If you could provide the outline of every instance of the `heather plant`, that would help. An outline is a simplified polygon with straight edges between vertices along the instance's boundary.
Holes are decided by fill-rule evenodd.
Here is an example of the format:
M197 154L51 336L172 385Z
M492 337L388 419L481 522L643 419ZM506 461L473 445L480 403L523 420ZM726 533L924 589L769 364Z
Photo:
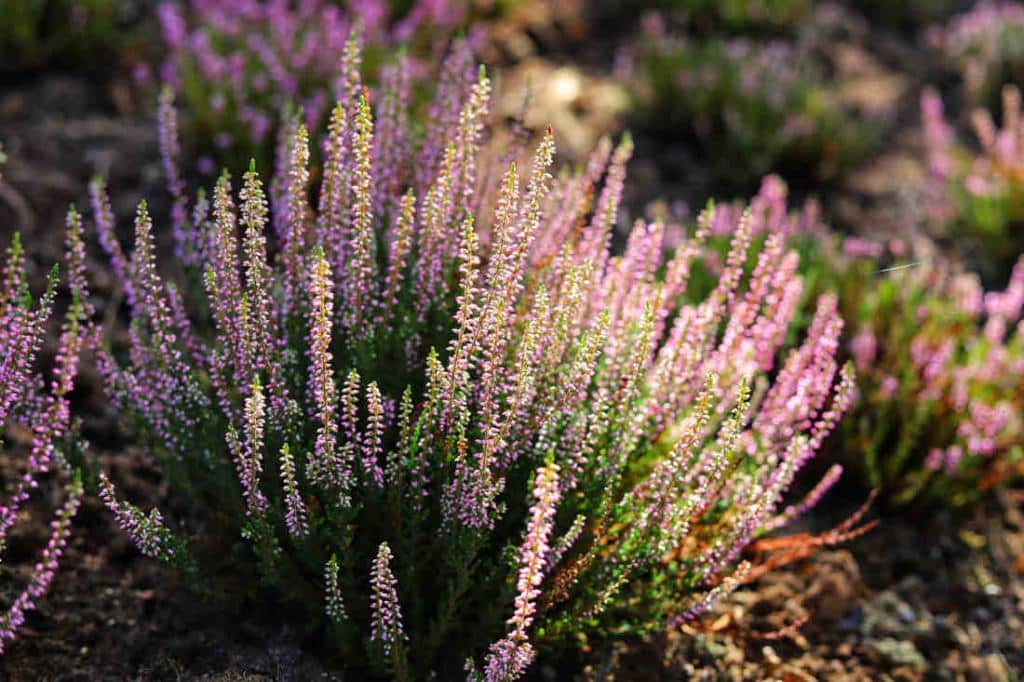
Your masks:
M663 24L646 22L646 31L622 63L631 65L625 74L643 113L637 123L646 131L676 138L682 133L695 141L715 174L723 183L745 192L768 172L829 179L856 160L870 147L873 134L866 122L844 108L824 81L824 66L811 51L783 39L754 40L747 37L698 39L665 30ZM744 158L742 170L734 165L715 167L716 160L729 160Z
M36 370L55 296L58 278L57 268L50 272L45 293L34 301L30 291L24 252L17 233L9 246L0 276L0 455L3 459L4 495L0 508L0 561L17 522L41 512L45 504L33 505L32 497L40 490L51 490L45 497L58 500L56 489L63 487L63 502L53 511L48 540L36 563L26 571L10 571L8 575L23 575L27 582L4 580L3 592L13 598L0 609L0 654L16 636L28 613L36 607L52 583L83 494L81 479L68 463L67 455L81 450L72 426L69 399L78 370L79 355L92 334L89 321L92 311L85 282L82 225L79 214L72 208L67 217L67 276L71 299L64 316L49 379Z
M956 16L946 25L934 28L929 33L930 41L961 74L967 94L985 104L995 103L1002 86L1007 83L1020 83L1024 78L1024 5L1017 2L982 0L967 12Z
M979 276L936 263L933 257L917 256L899 239L888 243L852 236L842 237L821 227L814 203L797 212L787 212L787 188L778 177L768 177L750 203L753 232L763 236L752 248L755 253L766 243L765 235L787 233L789 246L801 254L799 273L805 278L810 299L797 304L796 327L804 325L813 311L814 297L824 290L838 292L838 310L847 323L840 354L854 363L857 371L856 399L828 447L848 469L861 474L868 487L879 487L885 504L898 505L923 498L962 506L983 499L986 490L1020 474L1024 455L1024 404L1024 338L1021 314L1024 303L1024 260L1019 260L1005 290L984 292ZM693 269L706 291L719 274L726 246L722 236L709 242L713 250ZM725 226L740 212L737 206L720 206L715 215ZM711 235L722 234L725 227L711 228Z
M796 254L786 250L782 233L769 237L752 268L746 267L753 229L749 214L730 225L730 248L715 287L693 303L687 300L689 274L718 218L709 210L696 234L665 256L663 224L637 222L620 256L610 250L632 144L602 142L584 167L551 174L555 143L549 130L529 154L520 142L487 142L490 82L483 71L468 79L455 52L422 123L422 136L393 108L372 109L353 71L327 127L319 187L311 202L310 132L294 119L268 192L254 163L238 182L226 173L190 207L177 196L176 242L202 280L203 297L190 304L199 282L175 282L161 275L152 218L143 203L135 216L135 247L130 258L121 248L102 183L92 186L100 242L123 280L131 321L130 346L98 355L109 393L191 514L181 520L137 508L104 477L103 498L142 552L294 609L348 669L409 679L466 674L473 679L518 679L537 656L599 636L641 634L701 614L752 571L739 555L751 541L802 514L836 479L838 467L806 499L784 504L787 488L848 407L855 375L835 361L842 326L833 296L822 296L803 342L781 353L802 289ZM406 144L397 148L384 137L398 131Z
M1024 451L1024 423L1021 419L1024 390L1024 336L1020 313L1024 302L1024 260L1020 260L1005 291L984 293L976 274L952 274L940 267L913 267L887 273L860 300L857 330L848 343L849 352L857 365L864 409L855 409L841 433L844 447L864 452L867 471L873 484L889 486L897 503L907 501L922 493L960 505L976 501L993 485L1019 474ZM848 277L877 277L877 263L863 260Z
M1024 126L1021 120L1021 100L1019 90L1014 86L1006 86L1003 91L1002 123L998 126L986 109L974 110L971 119L977 143L973 148L957 140L953 128L944 120L942 100L933 90L924 91L921 100L922 121L925 134L930 178L927 197L928 218L954 239L987 280L1005 284L1007 274L1024 248Z
M0 72L11 72L33 71L51 67L79 69L97 63L108 63L123 42L123 26L130 15L123 0L20 0L3 3L3 20L0 24Z
M467 24L471 4L458 1L400 3L372 0L349 3L347 10L330 0L308 0L296 3L285 0L191 0L186 3L166 1L159 5L158 14L168 55L162 67L162 80L173 87L188 116L190 135L202 152L201 167L212 173L215 159L235 166L253 156L265 163L270 161L280 126L295 111L302 110L306 126L314 130L324 123L334 100L355 95L343 91L345 73L362 68L380 78L381 92L368 95L378 106L395 106L381 101L386 95L406 100L420 91L415 75L430 71L438 50L457 29Z

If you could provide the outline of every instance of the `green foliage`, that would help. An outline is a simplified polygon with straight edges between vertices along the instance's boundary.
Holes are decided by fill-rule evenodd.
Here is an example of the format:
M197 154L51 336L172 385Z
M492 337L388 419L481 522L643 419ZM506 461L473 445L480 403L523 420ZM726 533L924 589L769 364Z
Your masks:
M125 0L6 0L0 10L0 72L31 72L53 67L80 71L107 69L125 42L125 17L127 13Z

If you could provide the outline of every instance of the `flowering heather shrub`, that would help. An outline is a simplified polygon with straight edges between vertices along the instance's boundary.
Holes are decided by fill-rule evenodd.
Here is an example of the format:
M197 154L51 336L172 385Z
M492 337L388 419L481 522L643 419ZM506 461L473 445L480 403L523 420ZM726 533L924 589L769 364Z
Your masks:
M3 3L3 19L0 23L0 73L40 69L54 66L80 69L96 63L108 63L123 40L121 33L128 14L123 0L13 0Z
M0 275L0 454L6 461L3 473L16 472L16 479L5 482L0 510L0 557L17 520L28 514L31 495L42 485L53 485L56 478L66 479L63 504L54 512L49 539L39 558L27 575L28 581L23 587L5 586L3 592L15 595L10 603L0 607L0 654L16 636L28 612L33 610L51 585L83 493L80 476L70 468L62 450L73 444L69 398L78 369L79 355L91 332L89 321L92 311L84 276L84 249L80 217L72 208L68 215L67 248L68 281L71 300L61 326L51 377L46 382L35 369L56 292L57 268L51 272L46 292L34 303L29 290L24 254L17 234L10 245Z
M924 91L921 100L922 118L927 148L930 183L927 196L929 217L961 241L987 278L1005 282L1007 274L1024 248L1024 124L1021 120L1021 99L1019 90L1012 85L1003 89L1002 126L996 125L990 113L983 109L974 110L971 118L978 145L972 149L956 140L952 128L944 121L942 101L934 91Z
M269 161L279 125L288 117L287 110L301 108L308 128L315 129L326 119L331 102L350 95L338 74L360 69L364 59L373 71L400 52L399 46L410 45L412 56L399 55L400 64L384 66L379 75L384 91L403 100L410 98L410 77L425 70L432 51L444 45L437 35L449 36L465 22L469 9L467 2L421 0L402 11L394 11L389 0L362 0L350 3L347 12L330 0L307 0L297 3L286 0L191 0L184 5L167 0L157 9L168 54L162 69L163 80L174 87L194 129L191 137L202 141L216 157L235 164L252 156ZM372 93L376 106L387 106L383 94ZM204 156L200 164L212 172L213 162ZM408 44L418 38L427 44ZM426 64L416 59L416 54L427 59Z
M641 126L677 138L681 131L696 138L705 151L706 160L713 166L715 160L742 158L746 161L741 171L732 164L714 170L724 181L748 186L767 173L812 174L828 178L854 161L870 146L872 135L864 123L842 107L826 85L819 60L807 51L784 40L755 41L745 38L695 40L665 32L662 25L649 25L627 62L634 66L626 76L646 112Z
M129 261L115 237L103 186L94 185L97 225L115 271L124 274L132 320L130 348L99 355L111 398L137 425L153 456L197 516L194 533L118 498L112 481L104 481L104 499L145 554L170 562L194 561L200 569L254 589L259 575L275 596L322 630L346 667L409 679L466 674L475 679L508 680L519 677L540 652L579 642L589 633L636 634L697 615L742 581L751 567L738 556L751 541L805 511L834 480L836 472L807 500L783 507L785 491L846 410L855 378L834 360L842 327L833 297L823 296L803 344L780 355L802 288L797 257L771 236L752 271L745 269L753 224L744 216L731 226L731 248L715 288L693 304L685 300L690 269L717 218L705 214L699 234L663 258L663 225L637 223L621 256L609 252L632 144L601 144L585 167L551 176L554 142L549 131L527 160L520 145L485 147L490 84L483 71L472 81L450 63L418 136L397 152L381 138L401 120L393 109L376 112L357 94L342 100L331 112L317 201L310 203L309 132L295 121L269 194L254 166L236 182L224 173L208 200L198 199L178 236L203 271L204 303L186 304L193 283L178 287L158 274L152 220L144 203L135 217L135 250Z
M961 73L967 91L971 96L987 101L994 100L1003 84L1024 81L1024 3L982 0L969 11L953 18L948 25L930 30L929 39Z
M888 487L894 502L906 502L923 492L959 505L978 500L985 489L1019 473L1024 453L1024 422L1021 418L1024 392L1024 326L1020 323L1024 300L1024 258L1018 262L1006 291L985 293L976 275L954 274L930 264L879 274L878 260L863 258L847 263L840 281L847 289L852 337L845 343L858 369L860 398L840 432L842 446L863 455L871 484Z
M777 177L768 177L751 203L751 222L757 234L789 234L789 246L801 252L800 270L812 299L798 303L797 321L811 316L817 291L837 291L839 312L848 323L840 352L854 363L857 371L857 395L833 442L844 465L862 473L868 486L881 488L884 502L901 505L920 495L961 505L979 500L986 489L1021 472L1024 444L1024 326L1021 316L1024 299L1024 258L1019 261L1004 292L984 292L979 278L914 257L900 240L884 243L856 237L842 238L821 228L814 204L787 216L785 185ZM722 237L710 241L715 250L693 269L706 288L719 273L724 249ZM715 213L727 222L740 211L736 206L721 206Z

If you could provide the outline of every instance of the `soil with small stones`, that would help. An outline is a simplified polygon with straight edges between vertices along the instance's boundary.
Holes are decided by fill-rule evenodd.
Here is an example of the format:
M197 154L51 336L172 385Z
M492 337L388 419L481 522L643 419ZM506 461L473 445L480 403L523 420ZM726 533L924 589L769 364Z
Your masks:
M610 646L583 674L587 680L971 680L984 681L1015 680L1024 667L1024 583L1021 579L1021 558L1024 554L1024 519L1020 493L1003 493L986 512L966 521L941 512L921 519L900 515L883 515L876 530L840 549L821 552L814 559L767 575L752 587L734 593L713 616L654 641Z
M946 511L874 512L880 525L866 536L770 574L732 595L713 615L656 639L594 646L581 672L542 666L531 672L536 679L629 680L1015 680L1024 667L1024 491L1005 491L967 519ZM82 505L57 580L0 661L0 680L284 680L343 679L343 675L322 665L301 633L254 606L236 606L201 594L134 550L98 500L89 496ZM64 212L69 202L87 206L86 184L95 173L108 177L122 240L129 241L129 217L139 199L147 197L156 216L167 214L151 114L134 108L140 96L123 83L96 84L70 76L48 75L26 82L0 85L0 139L9 158L0 187L0 245L20 230L28 248L37 285L61 255ZM871 234L911 237L914 188L920 184L914 97L925 78L920 55L899 36L879 36L851 23L852 46L873 57L867 78L896 73L908 83L889 103L889 136L896 140L837 185L818 188L830 218L846 226L868 225ZM167 492L146 459L119 438L96 375L87 363L74 401L95 456L134 500L163 503ZM19 519L0 568L0 598L6 603L47 540L49 513L61 500L44 492ZM645 189L631 198L636 213L654 194L673 197L680 174L699 178L700 158L640 138L633 176ZM805 531L830 528L859 503L864 491L846 490L804 519ZM107 321L116 319L115 285L91 246L93 284ZM15 479L18 459L0 454L0 482ZM701 181L699 191L715 193Z

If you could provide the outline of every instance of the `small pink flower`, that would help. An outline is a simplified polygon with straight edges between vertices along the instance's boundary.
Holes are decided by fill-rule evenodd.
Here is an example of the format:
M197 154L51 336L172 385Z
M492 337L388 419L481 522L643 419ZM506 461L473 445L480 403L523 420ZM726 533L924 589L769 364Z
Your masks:
M858 370L864 371L871 367L875 361L877 354L877 340L875 335L869 328L865 327L850 341L850 351L854 359L855 364Z
M992 192L992 185L989 180L977 174L973 174L965 178L964 185L968 192L975 196L980 197L986 196Z

